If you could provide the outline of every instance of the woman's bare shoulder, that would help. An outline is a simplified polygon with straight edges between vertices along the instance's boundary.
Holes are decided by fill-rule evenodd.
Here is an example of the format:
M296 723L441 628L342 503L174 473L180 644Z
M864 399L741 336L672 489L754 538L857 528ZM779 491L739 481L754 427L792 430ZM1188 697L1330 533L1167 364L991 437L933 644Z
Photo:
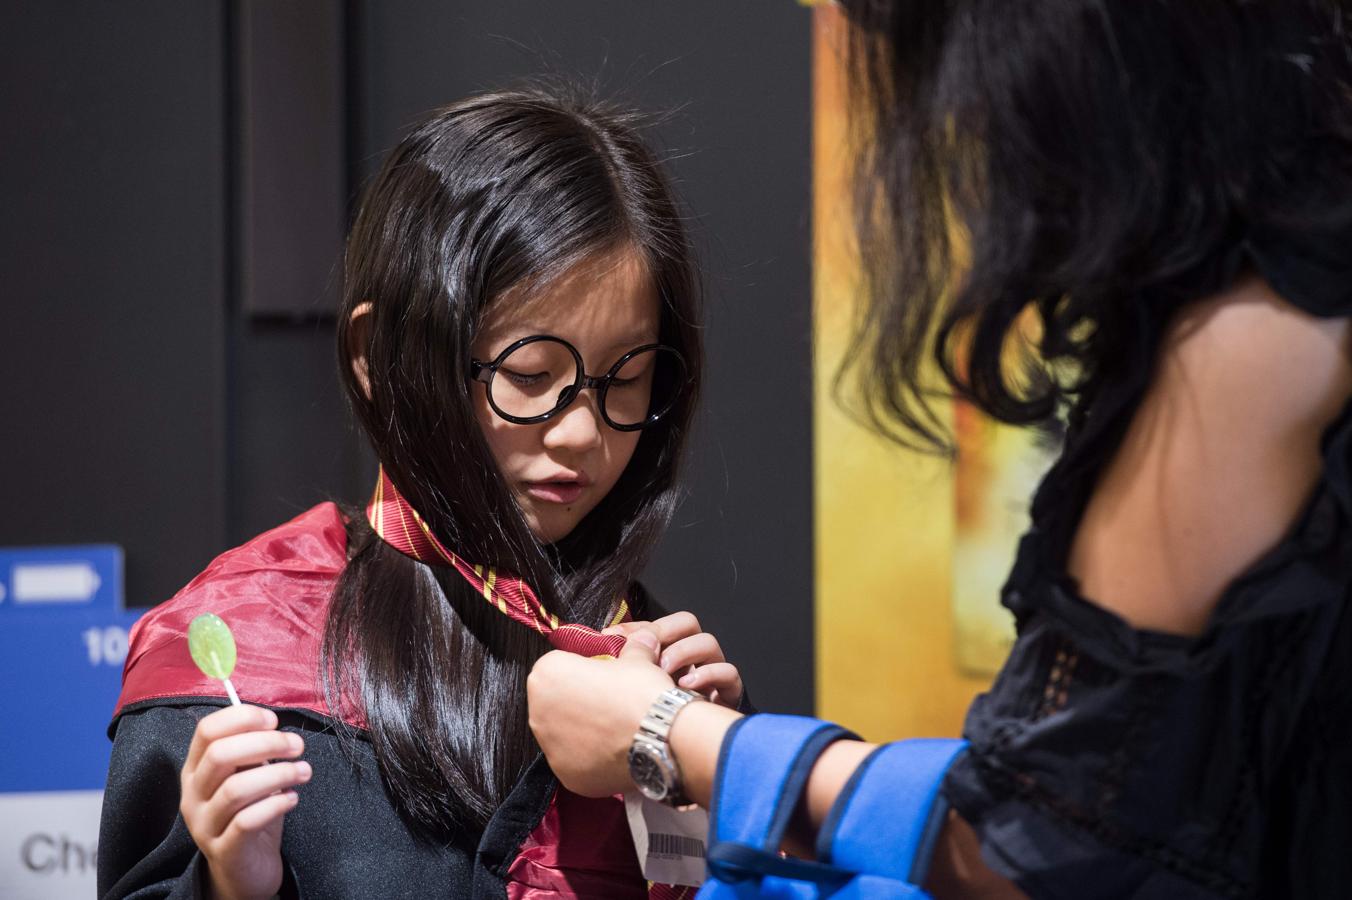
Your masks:
M1087 507L1072 548L1069 567L1083 594L1139 627L1182 633L1201 632L1226 586L1287 534L1322 472L1319 438L1352 394L1352 330L1347 319L1318 319L1285 302L1263 279L1252 276L1181 311L1167 333L1152 383L1116 454L1103 473Z

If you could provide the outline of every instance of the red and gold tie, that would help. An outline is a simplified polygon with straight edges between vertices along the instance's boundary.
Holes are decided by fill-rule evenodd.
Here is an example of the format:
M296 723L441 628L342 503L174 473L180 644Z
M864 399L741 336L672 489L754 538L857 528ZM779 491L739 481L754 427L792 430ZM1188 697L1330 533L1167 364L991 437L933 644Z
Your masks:
M388 544L408 556L428 564L453 566L486 600L512 619L536 630L545 636L555 648L587 656L617 656L626 641L622 635L604 635L585 625L559 622L558 617L547 611L531 587L518 578L500 573L494 568L470 564L448 549L439 541L422 518L398 491L382 467L374 494L367 508L368 520L378 536ZM622 599L609 624L617 624L630 618L627 602Z

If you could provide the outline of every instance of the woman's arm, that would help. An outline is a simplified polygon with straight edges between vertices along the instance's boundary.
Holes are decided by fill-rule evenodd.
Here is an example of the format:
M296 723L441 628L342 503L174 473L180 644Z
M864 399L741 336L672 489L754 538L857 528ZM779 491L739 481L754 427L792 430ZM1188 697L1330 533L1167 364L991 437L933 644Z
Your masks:
M646 628L634 633L616 661L596 660L558 651L542 656L527 682L531 726L554 772L568 789L588 796L603 796L632 789L626 756L638 723L656 697L673 682L658 665L659 636ZM682 708L668 738L679 765L687 796L707 809L711 800L720 750L727 731L742 714L712 703L695 703ZM932 866L929 882L935 897L1016 897L1023 896L981 864L975 836L957 817L950 817ZM840 741L828 749L813 770L787 846L809 857L816 832L854 769L875 746L859 741Z
M951 812L933 856L925 888L935 898L989 898L993 900L1024 897L1013 884L990 871L981 860L979 842L971 826ZM719 753L727 731L740 715L712 704L702 703L686 706L678 716L671 731L670 742L691 799L707 808L711 799ZM877 747L861 741L838 741L825 751L814 768L784 848L795 855L811 858L817 832L835 801L858 765Z

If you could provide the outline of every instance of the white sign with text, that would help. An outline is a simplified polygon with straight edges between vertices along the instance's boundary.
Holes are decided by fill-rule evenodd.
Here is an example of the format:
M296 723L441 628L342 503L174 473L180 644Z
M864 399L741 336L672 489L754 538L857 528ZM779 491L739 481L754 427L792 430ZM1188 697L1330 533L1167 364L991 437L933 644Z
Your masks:
M71 898L96 896L96 860L102 790L14 793L0 794L0 895L8 900L65 900Z

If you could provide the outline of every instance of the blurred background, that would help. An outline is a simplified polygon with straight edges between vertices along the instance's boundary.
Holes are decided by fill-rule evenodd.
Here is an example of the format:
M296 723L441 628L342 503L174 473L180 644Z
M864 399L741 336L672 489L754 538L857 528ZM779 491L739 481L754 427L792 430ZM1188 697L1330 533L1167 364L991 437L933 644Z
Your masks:
M687 477L689 495L645 580L667 607L691 609L718 636L761 709L835 717L871 739L957 733L969 698L988 683L1012 631L996 599L1029 488L1047 454L957 408L953 420L965 454L959 465L902 452L859 427L833 403L830 378L845 352L859 281L849 242L847 127L838 12L785 0L652 2L507 0L473 4L435 0L162 0L122 3L6 4L0 15L0 310L0 500L11 513L0 520L0 897L65 897L90 895L109 723L131 624L144 609L168 598L218 554L326 499L365 500L376 468L340 397L333 344L342 240L358 195L386 152L425 112L469 94L541 75L572 78L656 116L649 137L667 162L692 219L707 289L707 388Z

